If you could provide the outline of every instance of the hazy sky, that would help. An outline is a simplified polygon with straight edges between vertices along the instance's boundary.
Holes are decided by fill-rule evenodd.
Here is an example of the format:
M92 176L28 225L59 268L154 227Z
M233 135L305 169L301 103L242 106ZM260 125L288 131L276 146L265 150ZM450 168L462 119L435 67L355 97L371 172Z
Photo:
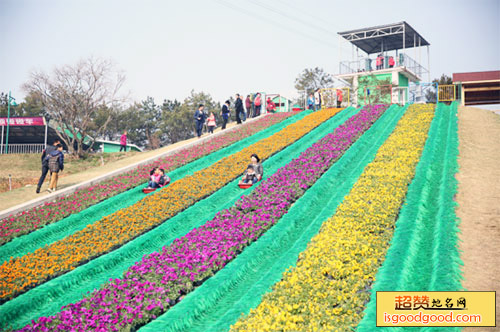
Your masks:
M20 102L25 96L20 86L34 69L50 71L57 65L76 63L79 59L91 56L111 58L126 75L126 88L134 101L153 96L159 104L164 98L184 100L191 90L209 92L218 102L237 92L262 91L292 96L295 92L294 80L303 69L318 66L333 74L337 74L340 51L337 32L377 25L406 21L430 42L430 60L431 78L455 72L493 70L500 70L500 0L367 1L307 0L186 0L182 1L72 0L0 0L0 30L2 34L2 45L0 49L0 91L10 91ZM351 55L351 45L344 41L342 45L342 56L348 59ZM422 58L424 66L428 62Z

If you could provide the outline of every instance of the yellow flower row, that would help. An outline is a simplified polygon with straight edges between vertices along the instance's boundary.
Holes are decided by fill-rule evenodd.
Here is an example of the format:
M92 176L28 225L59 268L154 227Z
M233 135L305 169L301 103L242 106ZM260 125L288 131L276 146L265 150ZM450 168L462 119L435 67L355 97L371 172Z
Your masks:
M355 327L360 320L365 305L368 301L370 294L369 290L377 271L383 260L392 235L398 212L406 194L408 185L412 180L426 140L429 127L434 115L433 107L425 105L412 105L399 122L395 130L378 151L374 161L369 164L337 210L335 215L324 223L319 233L312 239L307 248L300 256L297 266L285 272L281 281L273 287L273 291L265 295L261 304L232 326L231 331L347 331Z
M291 144L340 111L340 109L328 109L310 114L295 123L288 126L277 133L217 162L212 165L189 176L183 178L171 184L155 194L149 196L129 207L120 210L108 216L61 240L41 248L30 254L4 262L0 267L0 300L14 297L28 289L73 269L85 262L108 252L120 246L147 231L151 229L224 186L242 173L249 161L250 156L253 152L265 159Z

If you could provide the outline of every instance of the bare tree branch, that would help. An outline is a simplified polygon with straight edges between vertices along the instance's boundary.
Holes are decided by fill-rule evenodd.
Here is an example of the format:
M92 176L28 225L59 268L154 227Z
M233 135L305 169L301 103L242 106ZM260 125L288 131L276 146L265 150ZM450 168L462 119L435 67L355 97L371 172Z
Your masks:
M65 65L54 69L52 75L42 72L33 72L29 81L22 86L28 93L37 93L48 113L56 122L60 128L59 136L68 147L70 152L81 156L83 152L84 141L87 135L101 135L105 130L111 119L111 111L105 120L97 126L95 122L99 109L103 107L116 107L125 99L117 94L123 85L125 78L122 72L117 70L113 62L105 59L91 58L81 60L73 66ZM87 149L91 146L96 137L93 137Z

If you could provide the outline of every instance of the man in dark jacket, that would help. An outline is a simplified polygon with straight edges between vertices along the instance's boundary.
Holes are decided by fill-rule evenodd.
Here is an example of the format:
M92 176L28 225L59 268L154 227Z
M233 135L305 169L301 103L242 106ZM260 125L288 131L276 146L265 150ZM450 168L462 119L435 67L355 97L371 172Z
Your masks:
M46 156L50 154L50 152L57 150L56 146L61 143L59 139L55 139L52 145L47 146L46 149L43 150L41 158L42 166L42 173L37 185L36 193L40 193L40 190L43 183L49 170L48 161L46 160Z
M235 109L237 125L242 123L240 116L244 111L243 107L243 103L241 99L239 94L236 94Z
M200 138L201 138L203 128L204 122L205 124L206 115L204 111L204 105L200 104L197 111L195 112L194 116L196 129L197 137Z
M222 107L222 108L220 116L221 115L223 119L223 124L221 130L227 129L226 128L226 126L229 118L230 112L229 105L230 107L230 101L228 100L227 99Z

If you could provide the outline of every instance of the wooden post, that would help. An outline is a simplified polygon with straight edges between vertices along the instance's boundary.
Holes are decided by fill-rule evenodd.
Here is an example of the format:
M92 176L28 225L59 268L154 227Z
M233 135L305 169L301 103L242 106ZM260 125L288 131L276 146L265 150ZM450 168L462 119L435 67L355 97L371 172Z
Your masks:
M465 89L463 85L461 87L461 105L464 106L465 106Z

